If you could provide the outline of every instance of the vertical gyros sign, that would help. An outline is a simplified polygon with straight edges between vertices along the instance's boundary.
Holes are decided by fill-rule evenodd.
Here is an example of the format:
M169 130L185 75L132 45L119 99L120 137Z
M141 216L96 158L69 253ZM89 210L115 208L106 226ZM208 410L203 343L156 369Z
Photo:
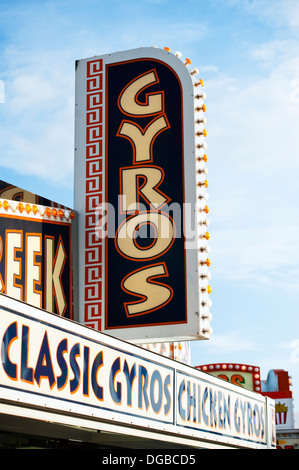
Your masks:
M75 187L75 208L79 215L78 247L79 277L79 315L82 323L125 340L151 342L155 341L205 339L209 337L209 299L207 245L205 191L207 184L205 180L205 166L203 116L205 109L203 102L202 82L195 82L196 68L192 73L180 58L166 50L155 48L138 49L76 61Z

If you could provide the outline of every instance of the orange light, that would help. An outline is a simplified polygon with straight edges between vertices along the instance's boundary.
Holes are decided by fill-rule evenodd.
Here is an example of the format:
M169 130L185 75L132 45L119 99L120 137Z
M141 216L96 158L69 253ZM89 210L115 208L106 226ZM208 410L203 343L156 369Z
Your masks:
M204 81L201 79L199 79L199 81L195 83L194 84L195 87L202 86L203 88L204 84Z
M51 210L48 206L45 211L46 214L49 218L51 215Z
M55 218L57 215L57 211L54 207L52 210L52 214Z
M38 209L36 205L33 205L32 210L35 215L38 211Z
M0 201L0 210L2 206L2 201Z
M206 154L204 154L203 159L206 163L208 160L208 158Z
M4 209L7 210L9 209L9 205L8 201L5 200L3 204Z
M70 216L73 221L75 218L75 213L73 212L71 212Z
M208 259L205 261L200 261L201 266L202 265L206 264L208 266L212 265L211 264L210 260Z
M185 61L185 65L191 65L192 63L190 59L186 58Z
M206 108L207 109L205 104L203 104L202 107L203 112L206 112Z
M163 49L169 52L172 50L168 47L164 47Z
M28 204L26 204L25 209L28 215L31 211L31 206Z
M207 291L209 295L212 291L211 287L209 286L207 286Z
M62 218L63 216L63 211L60 209L58 212L59 217Z
M204 238L206 238L208 241L210 239L210 235L207 231L206 234L205 233Z
M24 206L21 202L18 204L18 208L21 213L22 213L24 209Z
M199 137L203 135L205 137L207 136L207 132L206 129L201 130L203 131L198 131L196 134L197 137ZM199 107L198 109L200 109Z

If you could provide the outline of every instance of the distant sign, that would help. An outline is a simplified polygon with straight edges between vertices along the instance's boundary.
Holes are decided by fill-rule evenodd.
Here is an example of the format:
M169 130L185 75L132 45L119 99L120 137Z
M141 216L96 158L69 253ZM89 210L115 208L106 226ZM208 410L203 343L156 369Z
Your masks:
M246 364L232 363L216 363L212 364L208 364L197 366L195 367L214 376L238 386L245 389L261 393L261 385L260 368L256 366Z
M52 208L44 206L19 202L12 200L0 199L0 291L10 297L71 319L73 314L72 289L71 244L71 213L65 210Z
M136 50L85 59L76 62L76 146L75 169L75 209L83 215L79 220L79 299L81 322L102 331L123 339L148 342L179 339L183 340L208 338L208 331L201 327L201 319L198 276L196 209L196 192L194 110L194 85L190 73L182 61L172 54L156 48L142 48ZM207 288L202 288L202 296L207 295Z
M56 414L64 415L66 424L72 425L72 419L84 418L87 427L104 422L109 422L117 426L157 433L163 433L166 442L171 437L192 439L192 446L221 445L249 448L275 448L274 404L272 400L218 379L193 368L91 329L79 324L0 295L0 400L10 404L18 403L18 409L34 407L39 413L46 412L48 421L52 412L54 423Z

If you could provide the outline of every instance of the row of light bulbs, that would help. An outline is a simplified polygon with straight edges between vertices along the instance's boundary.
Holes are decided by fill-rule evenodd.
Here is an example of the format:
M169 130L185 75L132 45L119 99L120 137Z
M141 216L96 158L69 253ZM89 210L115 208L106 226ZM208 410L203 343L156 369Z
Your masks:
M208 158L206 154L207 144L205 140L207 133L205 128L207 121L205 117L206 107L204 103L206 98L206 94L203 89L204 84L203 80L196 77L200 73L196 67L189 72L193 82L194 94L195 137L196 180L197 214L198 238L198 279L200 295L200 323L201 333L208 338L212 332L210 325L212 317L210 310L212 303L209 297L211 290L209 283L211 275L208 269L211 263L208 256L210 249L208 245L208 241L210 237L208 230L209 222L206 215L210 212L207 203L209 197L207 192L208 182L206 178L208 171L206 165ZM185 59L184 63L187 68L192 64L190 59ZM174 52L178 58L182 58L181 52ZM166 51L171 52L168 47L163 47Z
M210 310L212 303L209 297L211 290L209 283L211 276L209 269L211 262L208 256L210 249L208 243L210 236L208 231L209 223L207 216L209 212L209 208L207 204L209 197L207 192L208 184L207 178L208 170L206 165L208 158L206 154L207 146L205 139L207 135L206 126L207 121L205 117L206 107L204 103L207 94L203 91L204 82L196 77L199 72L197 68L190 72L193 80L194 92L195 132L195 148L196 170L196 186L197 208L198 244L198 278L200 294L200 326L202 334L208 337L213 333L210 324L212 317Z
M0 209L4 212L9 212L23 214L28 215L33 214L34 216L38 216L57 219L71 220L75 219L75 212L65 209L50 207L39 205L27 203L20 202L12 200L8 200L0 199Z

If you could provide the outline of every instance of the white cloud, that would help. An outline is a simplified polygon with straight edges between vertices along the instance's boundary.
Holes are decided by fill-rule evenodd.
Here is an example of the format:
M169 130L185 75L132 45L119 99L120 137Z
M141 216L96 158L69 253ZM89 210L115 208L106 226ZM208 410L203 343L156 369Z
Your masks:
M208 354L214 355L218 358L222 358L227 356L231 354L237 357L236 353L240 353L248 351L257 351L261 348L251 339L249 339L249 334L246 338L243 332L237 331L232 331L232 332L221 334L212 334L211 338L207 341L201 341L192 343L192 348L195 354L204 346L204 352Z
M71 188L73 181L74 139L73 133L74 119L74 72L69 60L64 61L65 54L58 55L53 52L40 53L35 51L24 53L19 49L13 48L12 55L17 59L14 66L10 65L6 73L6 100L2 108L3 118L3 124L0 131L0 162L1 166L13 169L20 173L29 174L57 182L59 181ZM5 52L8 56L10 48Z
M267 68L249 77L241 78L231 77L220 72L207 81L208 131L209 180L210 184L211 258L215 257L214 272L217 278L263 283L294 292L299 287L299 259L298 250L299 228L298 206L299 200L297 176L299 168L299 143L298 138L299 116L299 108L297 100L299 96L299 44L292 41L275 41L250 50L252 56L259 64L267 57Z

